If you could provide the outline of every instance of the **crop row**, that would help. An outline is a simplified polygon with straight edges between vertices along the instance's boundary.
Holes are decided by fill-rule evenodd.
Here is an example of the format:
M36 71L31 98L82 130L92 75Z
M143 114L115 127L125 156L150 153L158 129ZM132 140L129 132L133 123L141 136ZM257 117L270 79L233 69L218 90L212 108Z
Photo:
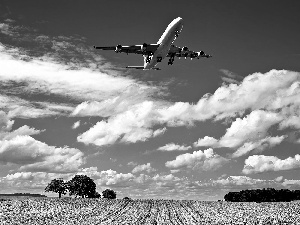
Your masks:
M73 199L65 198L59 199L53 198L14 199L0 202L0 224L99 224L180 224L294 224L300 225L300 202L280 203L246 203L210 202L183 200L184 201L170 200L119 200L97 199Z

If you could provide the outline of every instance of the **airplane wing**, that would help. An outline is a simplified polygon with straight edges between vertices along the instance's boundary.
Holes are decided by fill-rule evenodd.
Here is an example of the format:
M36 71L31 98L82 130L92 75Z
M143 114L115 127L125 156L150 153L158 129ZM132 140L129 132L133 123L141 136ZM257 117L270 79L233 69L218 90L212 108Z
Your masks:
M147 70L149 69L145 69L144 66L126 66L126 68L133 69L140 69ZM162 70L160 68L154 67L150 69L154 70Z
M121 45L104 47L94 46L95 49L108 50L113 50L117 53L119 53L123 52L128 54L129 53L141 54L146 55L153 55L159 46L159 44L148 44L144 43L143 45L137 45L123 46Z
M207 54L206 54L202 51L197 52L189 50L188 47L178 47L174 45L171 45L170 49L167 55L167 57L183 57L187 58L188 57L192 59L193 58L208 58L212 57L211 55Z

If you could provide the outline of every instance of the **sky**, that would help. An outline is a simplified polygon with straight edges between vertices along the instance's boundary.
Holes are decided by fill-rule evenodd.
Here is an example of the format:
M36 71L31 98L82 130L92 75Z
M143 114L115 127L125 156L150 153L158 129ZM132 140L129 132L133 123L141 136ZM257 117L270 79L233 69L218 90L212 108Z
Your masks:
M108 188L117 192L117 198L129 197L143 199L188 199L212 201L223 198L227 192L272 187L278 189L300 189L300 58L299 1L280 1L274 0L256 1L215 1L181 1L177 0L153 1L136 0L124 1L91 1L64 0L55 2L46 0L11 1L1 0L0 5L0 181L1 193L27 192L58 196L54 193L44 192L45 187L52 179L63 178L66 182L79 173L93 178L99 193ZM139 55L97 50L93 49L93 45L102 46L127 45L148 43L155 44L171 21L178 17L183 18L183 31L173 44L181 47L186 46L193 51L201 51L214 56L208 59L175 59L173 66L167 65L168 58L159 63L160 71L126 70L127 65L143 65L143 58Z

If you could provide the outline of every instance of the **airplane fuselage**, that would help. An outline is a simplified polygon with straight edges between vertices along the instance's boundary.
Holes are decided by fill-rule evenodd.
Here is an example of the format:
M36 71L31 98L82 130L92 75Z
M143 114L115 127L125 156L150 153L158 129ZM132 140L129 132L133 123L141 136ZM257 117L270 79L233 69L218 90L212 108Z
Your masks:
M150 56L144 55L144 69L146 70L155 68L155 67L162 59L166 57L172 44L178 36L180 33L183 27L183 19L179 17L175 19L168 25L168 26L163 34L157 43L159 46L152 56ZM151 59L148 62L147 59Z

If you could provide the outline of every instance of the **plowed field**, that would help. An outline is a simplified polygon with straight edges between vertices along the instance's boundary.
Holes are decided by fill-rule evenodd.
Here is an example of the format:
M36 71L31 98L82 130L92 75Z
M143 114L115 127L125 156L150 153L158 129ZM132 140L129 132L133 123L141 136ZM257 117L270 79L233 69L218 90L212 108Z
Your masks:
M52 198L34 198L30 199L16 199L0 201L0 224L90 224L105 224L109 225L114 224L209 224L300 224L300 202L282 203L239 203L217 202L192 201L188 200L179 201L175 200L117 200L95 199L72 199L64 198L60 199Z

